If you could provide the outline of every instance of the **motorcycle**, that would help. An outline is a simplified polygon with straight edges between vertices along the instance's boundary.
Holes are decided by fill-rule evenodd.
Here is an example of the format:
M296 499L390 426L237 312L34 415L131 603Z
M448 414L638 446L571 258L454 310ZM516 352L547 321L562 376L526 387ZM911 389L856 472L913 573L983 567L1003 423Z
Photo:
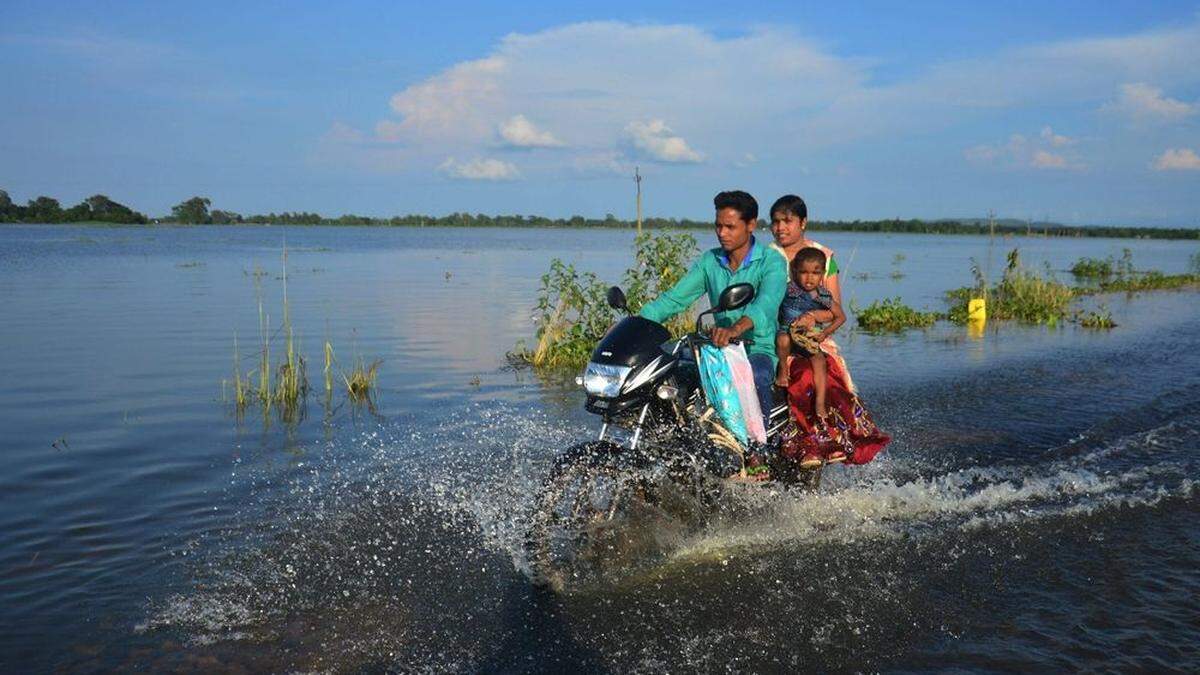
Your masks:
M578 383L587 392L585 410L602 418L598 439L574 445L559 455L537 493L526 539L526 552L535 581L560 589L570 580L583 580L603 572L606 558L629 553L626 549L637 544L623 530L623 522L639 515L671 518L681 507L688 512L682 520L702 520L730 486L729 478L744 472L748 449L722 422L706 398L697 367L701 346L713 343L702 327L705 316L741 308L753 300L756 291L750 283L731 285L720 294L717 305L696 317L694 330L674 340L665 326L631 313L620 287L609 288L607 304L625 314L600 341ZM816 489L822 469L804 470L777 457L778 438L787 425L789 412L785 401L774 404L768 416L766 454L772 485Z

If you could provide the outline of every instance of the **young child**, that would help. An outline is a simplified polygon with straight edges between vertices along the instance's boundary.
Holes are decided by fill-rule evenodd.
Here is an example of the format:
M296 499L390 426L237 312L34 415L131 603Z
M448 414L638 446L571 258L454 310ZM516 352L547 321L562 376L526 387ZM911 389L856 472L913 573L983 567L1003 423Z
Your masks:
M776 350L779 361L776 382L779 387L788 387L791 356L795 355L809 358L812 366L816 417L823 421L826 416L826 385L827 377L826 358L819 345L846 321L841 307L823 285L826 267L826 254L818 248L806 247L797 252L790 264L791 279L780 307L779 319L780 325L776 340ZM814 329L818 323L826 325L814 334L803 329ZM793 330L803 339L792 340Z

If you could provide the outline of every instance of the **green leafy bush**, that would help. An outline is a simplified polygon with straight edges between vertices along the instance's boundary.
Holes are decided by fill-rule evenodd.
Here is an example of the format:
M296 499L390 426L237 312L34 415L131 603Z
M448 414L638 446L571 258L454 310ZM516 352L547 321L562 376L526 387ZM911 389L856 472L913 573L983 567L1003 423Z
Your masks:
M1114 262L1112 258L1100 259L1084 257L1079 259L1069 270L1076 278L1087 279L1108 279L1114 274Z
M549 270L542 278L535 312L538 325L536 346L531 350L521 343L509 356L514 360L528 363L538 368L557 369L577 368L586 364L595 345L618 318L618 312L607 305L606 294L609 285L590 272L582 273L559 259L553 259ZM646 232L634 240L634 265L625 271L621 282L630 310L636 312L645 304L676 283L686 272L696 250L696 239L687 233L652 235ZM690 313L686 312L667 322L667 329L677 335L689 330L692 324Z
M1167 275L1157 270L1153 270L1132 275L1122 277L1101 283L1097 289L1101 292L1134 292L1152 290L1171 290L1193 285L1200 284L1200 275L1190 274Z
M1008 263L1000 282L990 288L983 287L983 295L987 300L987 312L990 320L1014 320L1021 323L1054 325L1067 316L1069 306L1075 296L1075 290L1056 280L1050 272L1040 275L1023 267L1020 262L1018 249L1014 249L1007 255ZM966 323L968 303L971 298L980 296L981 291L978 287L964 287L947 292L947 298L951 305L948 318L957 323Z
M1099 311L1093 311L1083 312L1077 315L1076 319L1080 327L1096 329L1110 329L1117 326L1110 313L1107 309L1102 307Z
M865 308L858 308L851 303L851 309L856 314L858 326L867 332L899 332L911 328L925 328L934 324L942 316L935 312L922 312L903 304L899 297L873 302Z

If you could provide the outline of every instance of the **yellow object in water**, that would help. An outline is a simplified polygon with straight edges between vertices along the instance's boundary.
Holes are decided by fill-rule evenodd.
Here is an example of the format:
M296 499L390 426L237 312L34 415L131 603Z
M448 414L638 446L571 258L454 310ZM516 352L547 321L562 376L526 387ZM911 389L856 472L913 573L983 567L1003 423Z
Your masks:
M969 323L973 323L977 322L982 323L986 321L986 303L985 298L970 298L968 305L968 313L967 318Z
M968 337L973 340L982 340L984 336L985 326L985 322L981 320L971 320L967 324Z

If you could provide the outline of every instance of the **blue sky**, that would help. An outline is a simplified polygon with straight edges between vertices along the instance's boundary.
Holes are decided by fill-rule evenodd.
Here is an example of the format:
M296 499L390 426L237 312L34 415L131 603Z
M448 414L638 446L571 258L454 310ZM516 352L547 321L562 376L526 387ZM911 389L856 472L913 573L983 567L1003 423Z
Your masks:
M463 3L64 3L7 1L0 8L0 186L20 201L45 193L70 204L99 191L153 215L194 194L209 196L216 207L247 213L310 209L327 215L472 212L631 217L634 165L645 175L646 210L649 215L709 218L712 193L739 186L767 202L788 191L804 195L815 218L962 217L986 214L1067 222L1200 226L1200 2L825 3L651 3L523 4Z

